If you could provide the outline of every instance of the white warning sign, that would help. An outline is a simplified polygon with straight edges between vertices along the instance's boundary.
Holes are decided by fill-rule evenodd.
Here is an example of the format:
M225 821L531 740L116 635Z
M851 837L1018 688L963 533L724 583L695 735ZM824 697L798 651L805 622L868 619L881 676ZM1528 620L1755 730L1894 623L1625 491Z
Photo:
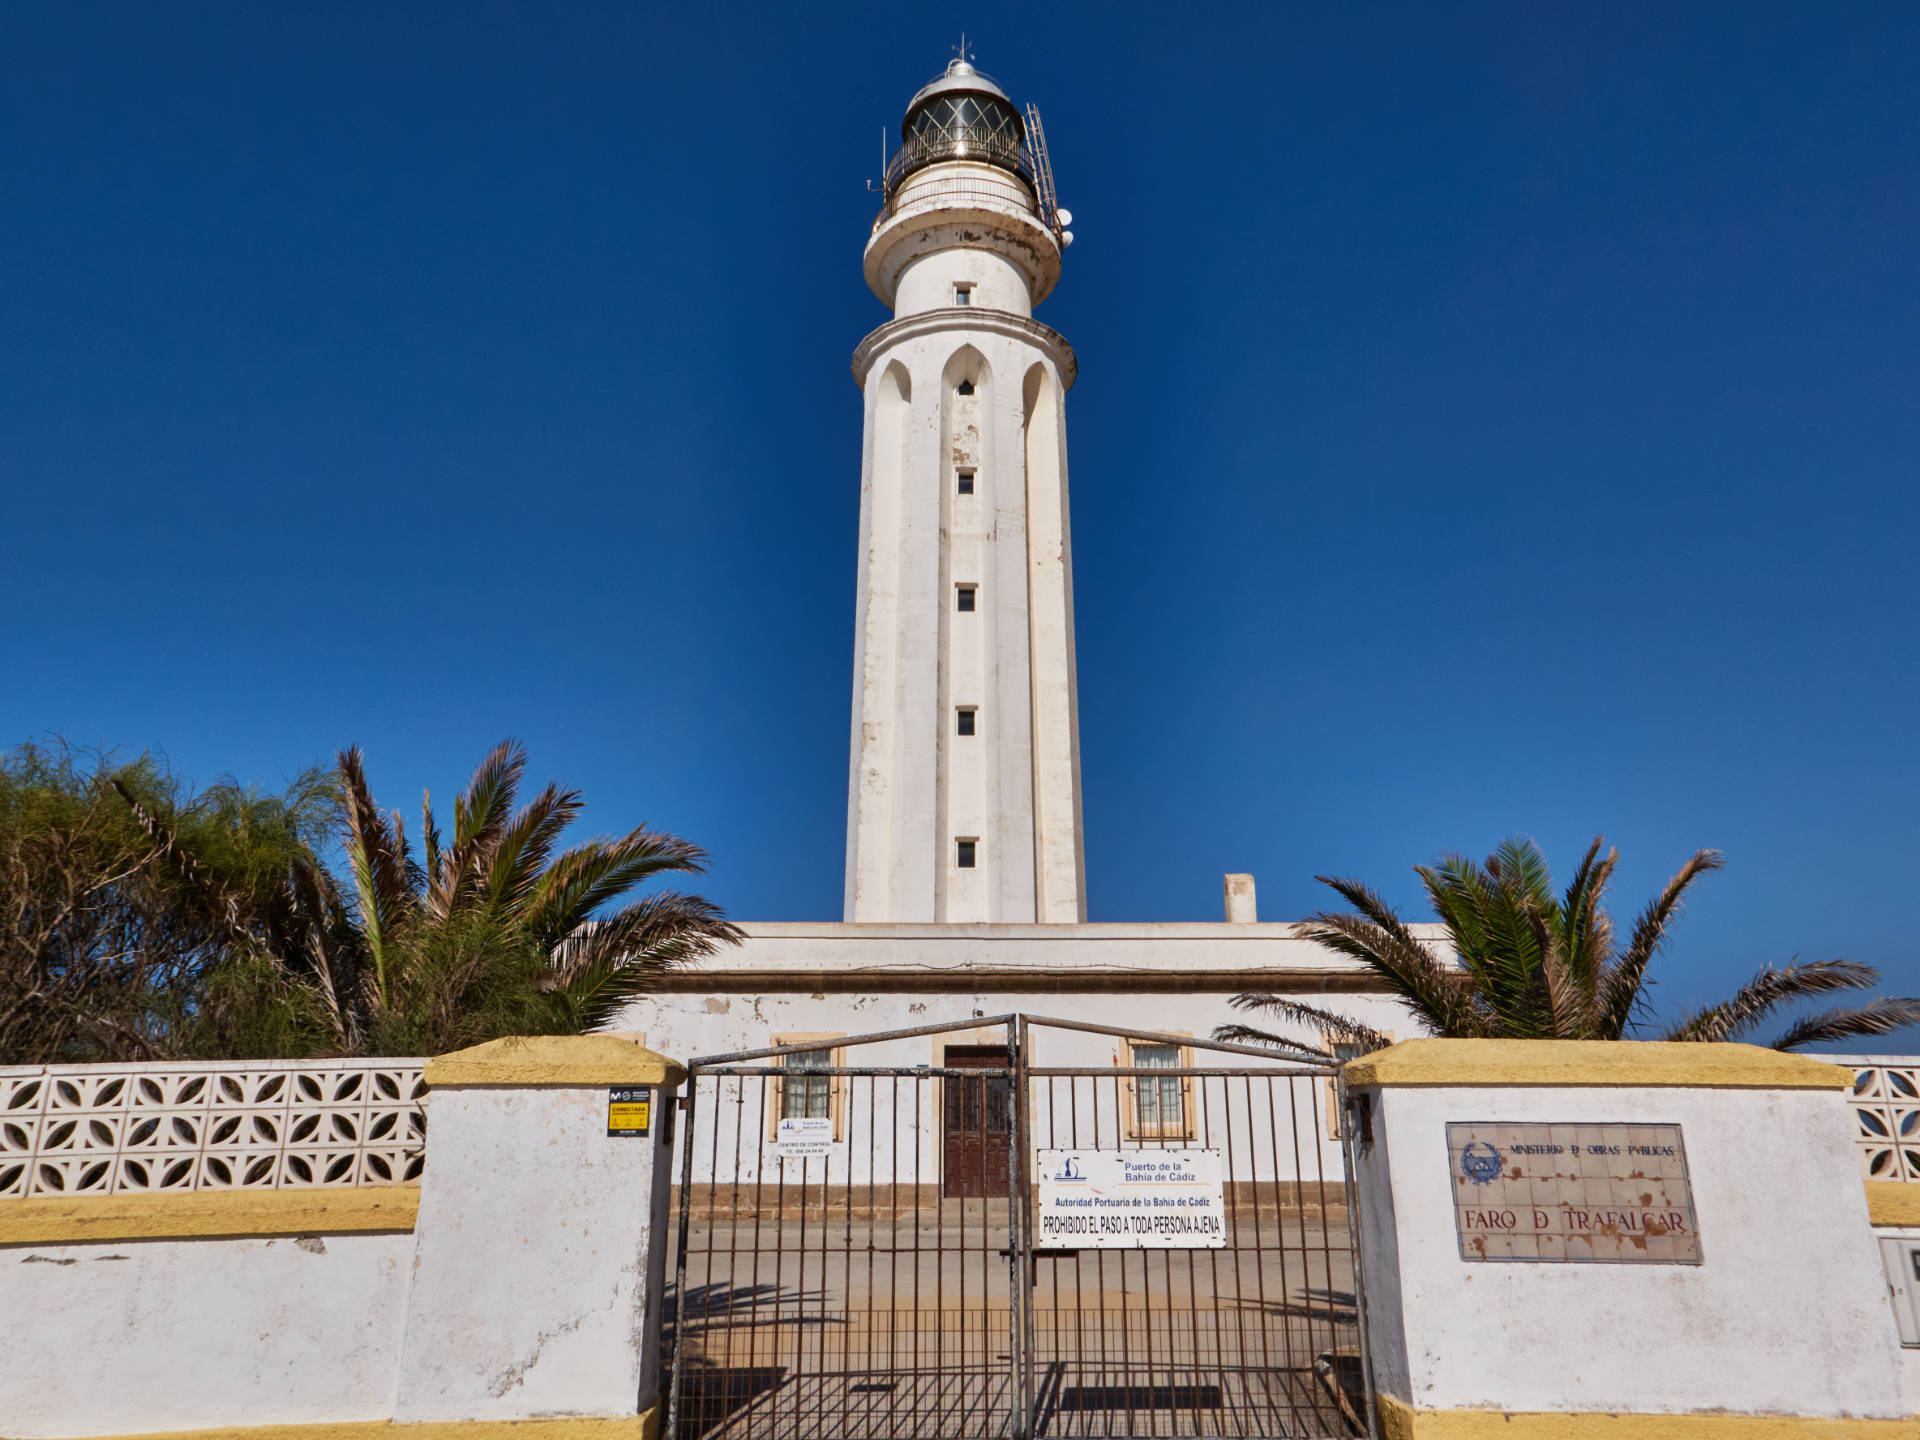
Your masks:
M778 1119L773 1151L782 1158L806 1159L829 1156L833 1146L833 1123L829 1117L795 1117Z
M1064 1248L1222 1248L1226 1244L1221 1155L1217 1149L1141 1150L1042 1150L1038 1152L1039 1209L1038 1245Z

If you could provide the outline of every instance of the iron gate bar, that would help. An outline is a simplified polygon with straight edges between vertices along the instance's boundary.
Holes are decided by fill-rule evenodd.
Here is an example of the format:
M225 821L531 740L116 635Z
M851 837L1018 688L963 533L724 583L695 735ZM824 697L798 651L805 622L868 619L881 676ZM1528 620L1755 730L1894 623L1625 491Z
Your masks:
M1011 1339L1010 1367L1016 1379L1014 1434L1023 1440L1033 1429L1032 1292L1036 1277L1025 1257L1032 1251L1032 1238L1028 1232L1030 1184L1027 1163L1028 1152L1026 1119L1030 1101L1026 1066L1029 1038L1027 1018L1023 1014L1008 1025L1015 1073L1009 1131L1009 1167L1008 1186L1010 1293L1014 1300L1015 1334Z
M1377 1433L1354 1183L1357 1133L1337 1061L1302 1048L1297 1055L1173 1034L1011 1013L832 1039L833 1050L972 1030L1006 1032L1006 1065L807 1066L806 1075L833 1082L827 1104L845 1184L835 1185L833 1156L824 1161L816 1198L806 1159L796 1159L799 1212L789 1252L788 1158L771 1151L785 1058L830 1047L817 1040L698 1058L689 1064L674 1299L669 1440L723 1428L754 1440L878 1440L882 1390L890 1440L1037 1435L1237 1435L1247 1439L1330 1432L1319 1379L1331 1380L1335 1430L1355 1420ZM1041 1144L1035 1083L1046 1086L1046 1147L1081 1148L1081 1109L1088 1109L1092 1148L1103 1148L1103 1076L1111 1079L1113 1142L1123 1150L1222 1149L1225 1243L1205 1256L1169 1247L1114 1249L1112 1290L1105 1247L1042 1256L1037 1234L1033 1166ZM1254 1066L1033 1066L1035 1026L1262 1060ZM702 1082L709 1080L713 1133L709 1157L704 1305L688 1311ZM727 1351L720 1395L703 1385L699 1427L687 1432L688 1328L713 1339L718 1316ZM1354 1317L1340 1319L1327 1169L1331 1144L1344 1170L1332 1188L1343 1204ZM928 1192L920 1150L959 1135L979 1159L952 1197L946 1162ZM862 1098L867 1132L864 1296L856 1296L857 1147ZM887 1163L885 1355L876 1350L880 1164ZM1341 1393L1341 1331L1356 1326L1364 1421ZM1007 1303L995 1300L989 1254L1000 1186L1005 1188ZM902 1410L901 1260L912 1264L911 1384ZM747 1088L758 1082L750 1239L743 1204ZM903 1128L912 1135L911 1242L900 1236ZM1177 1112L1161 1090L1148 1117L1140 1081L1180 1081ZM773 1208L772 1284L761 1284L767 1191ZM957 1279L957 1365L948 1340L946 1278ZM1284 1166L1275 1085L1286 1084L1290 1175ZM1038 1258L1053 1258L1045 1327L1038 1302ZM1330 1084L1339 1133L1322 1131L1318 1089ZM723 1175L720 1128L733 1111L732 1175ZM737 1308L746 1312L745 1369L734 1372ZM994 1125L1001 1123L1007 1147L1004 1182L994 1176ZM1097 1293L1097 1340L1086 1332L1089 1261ZM1074 1262L1071 1330L1057 1261ZM883 1079L892 1129L886 1148L877 1143ZM1255 1079L1267 1086L1267 1136L1259 1136ZM933 1261L932 1313L922 1311L924 1259ZM977 1337L969 1261L980 1246ZM784 1296L790 1262L799 1277L790 1321ZM1261 1191L1272 1183L1272 1231L1263 1227ZM743 1243L750 1243L752 1275L739 1285ZM728 1208L725 1256L718 1235L722 1200ZM1289 1260L1302 1262L1298 1306ZM1245 1153L1236 1135L1236 1109L1247 1127ZM930 1205L935 1246L923 1248ZM819 1290L806 1291L816 1252ZM1314 1365L1324 1335L1328 1372ZM1280 1296L1266 1290L1276 1261ZM762 1335L761 1305L774 1319Z
M1336 1069L1334 1077L1338 1113L1342 1118L1341 1140L1347 1203L1351 1263L1353 1271L1358 1349L1362 1375L1362 1393L1366 1434L1373 1438L1379 1434L1375 1400L1375 1379L1371 1354L1358 1208L1355 1192L1357 1161L1356 1117L1354 1104L1348 1094L1342 1065Z
M1018 1017L1012 1013L1003 1015L835 1038L836 1042L832 1047L825 1047L816 1041L697 1057L687 1063L689 1067L698 1066L709 1069L715 1065L813 1051L823 1048L843 1048L900 1039L910 1039L968 1029L990 1029L1010 1026ZM900 1071L919 1067L881 1067Z
M1244 1054L1274 1062L1278 1053L1274 1050L1168 1032L1134 1030L1048 1017L1023 1017L1032 1024L1049 1028L1097 1034L1118 1038L1229 1053ZM1290 1063L1310 1067L1297 1073L1322 1074L1338 1063L1333 1056L1297 1046L1300 1058L1279 1056Z

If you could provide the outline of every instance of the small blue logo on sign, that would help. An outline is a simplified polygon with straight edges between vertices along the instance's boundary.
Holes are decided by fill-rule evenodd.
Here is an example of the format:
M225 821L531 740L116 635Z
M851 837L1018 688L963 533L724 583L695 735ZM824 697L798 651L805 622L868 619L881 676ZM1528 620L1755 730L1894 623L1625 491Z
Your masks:
M1499 1178L1503 1171L1504 1160L1500 1151L1490 1143L1479 1141L1470 1141L1463 1147L1460 1157L1460 1167L1463 1175L1477 1185L1488 1185Z

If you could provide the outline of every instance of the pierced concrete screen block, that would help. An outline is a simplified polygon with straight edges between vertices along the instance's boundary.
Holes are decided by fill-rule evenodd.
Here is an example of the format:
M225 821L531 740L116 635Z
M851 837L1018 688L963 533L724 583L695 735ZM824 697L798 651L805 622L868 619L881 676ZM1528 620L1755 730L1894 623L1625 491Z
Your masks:
M1660 1124L1449 1123L1446 1127L1456 1226L1463 1261L1700 1264L1701 1248L1680 1126Z
M27 1067L0 1070L0 1198L232 1189L341 1188L412 1183L421 1176L425 1141L423 1064L416 1059L373 1062L256 1062Z
M1856 1072L1851 1097L1858 1153L1864 1180L1920 1182L1920 1060L1890 1061L1841 1061Z

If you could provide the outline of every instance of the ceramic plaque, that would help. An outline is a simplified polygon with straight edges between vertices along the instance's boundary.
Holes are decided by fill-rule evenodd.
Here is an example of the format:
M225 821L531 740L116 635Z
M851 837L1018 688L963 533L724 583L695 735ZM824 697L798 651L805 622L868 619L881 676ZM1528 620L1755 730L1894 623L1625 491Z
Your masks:
M1701 1249L1680 1126L1672 1124L1450 1122L1446 1127L1453 1204L1461 1258L1468 1261L1699 1264Z

